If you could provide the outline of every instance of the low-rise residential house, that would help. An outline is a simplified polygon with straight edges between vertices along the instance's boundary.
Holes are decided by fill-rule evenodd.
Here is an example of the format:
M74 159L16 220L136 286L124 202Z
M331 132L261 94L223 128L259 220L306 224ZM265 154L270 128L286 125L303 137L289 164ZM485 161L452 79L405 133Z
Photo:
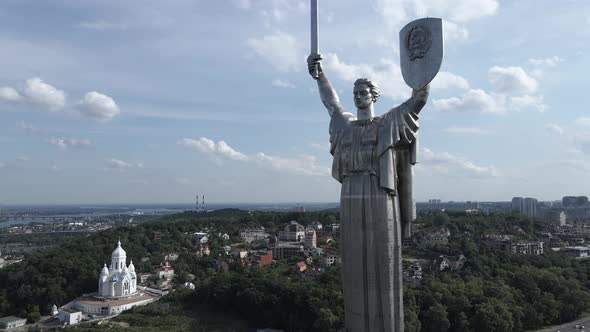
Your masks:
M206 244L200 244L195 247L194 252L197 257L202 257L211 255L210 254L210 250L208 245Z
M231 246L227 245L226 246L222 246L224 247L222 248L226 255L229 255L230 254L232 250Z
M208 241L208 234L205 232L196 232L193 234L194 240L193 238L194 243L206 244Z
M440 257L436 259L434 264L435 270L439 271L443 271L450 268L451 266L451 262L449 258L445 256L441 255Z
M254 266L263 267L261 266L271 265L272 263L273 256L272 251L261 251L263 252L258 252L253 255L252 256L252 265Z
M241 259L245 259L248 255L248 251L247 249L239 248L234 248L232 251L232 255L237 258Z
M244 229L240 231L240 239L244 242L250 243L251 242L259 240L263 240L267 238L268 236L268 232L267 234L264 227L259 227L261 228L250 228Z
M318 231L322 230L323 226L319 221L313 221L310 226L315 230Z
M568 247L560 248L559 253L569 256L577 258L586 258L590 257L590 247L582 246L571 246L573 247Z
M457 259L453 259L449 257L442 255L440 255L434 262L433 266L433 270L436 271L443 271L447 269L454 270L460 270L463 266L467 258L463 255L459 255Z
M565 242L567 242L569 246L581 245L585 243L585 241L584 237L578 234L561 234L557 237Z
M324 265L329 266L331 266L337 263L341 263L341 258L340 256L335 254L336 253L326 253L323 258L323 261Z
M159 279L163 279L170 280L173 278L174 274L174 270L169 261L164 262L166 263L161 264L160 268L157 271L157 275Z
M421 284L422 278L422 269L419 263L417 262L412 262L408 263L404 262L404 268L402 273L403 279L403 281L414 284L414 285L418 286Z
M304 263L306 262L301 261L297 263L296 263L295 267L298 272L304 272L307 268L306 264Z
M139 279L141 284L146 284L149 278L155 274L149 273L140 273L139 275Z
M170 253L166 255L164 255L164 260L167 261L174 261L178 259L179 255L178 253Z
M82 318L82 312L78 310L64 308L59 310L58 318L59 320L62 324L72 326L70 325L75 325L81 322Z
M23 326L26 324L26 319L13 316L9 316L1 318L0 319L0 328L5 329L10 329L18 327Z
M225 241L227 241L231 238L230 237L227 233L220 233L218 234L219 238L220 238Z
M450 236L450 232L448 228L444 227L438 227L436 228L425 229L422 239L421 244L426 247L431 247L439 245L448 245L448 239Z
M339 230L340 224L329 224L324 227L325 231L330 233L335 234L339 232Z

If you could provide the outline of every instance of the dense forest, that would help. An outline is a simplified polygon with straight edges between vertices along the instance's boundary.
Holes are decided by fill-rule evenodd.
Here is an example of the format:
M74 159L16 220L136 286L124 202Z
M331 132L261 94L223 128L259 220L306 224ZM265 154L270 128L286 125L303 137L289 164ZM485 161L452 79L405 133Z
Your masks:
M138 270L148 271L161 261L163 252L179 252L181 257L173 264L178 275L176 282L183 282L188 274L195 275L196 291L172 295L177 306L198 316L203 307L235 317L252 327L270 327L293 331L337 331L342 328L343 316L340 270L337 266L329 269L317 279L304 278L285 262L262 268L238 268L226 273L216 273L212 257L199 258L190 254L192 233L206 227L227 233L236 241L240 227L264 226L273 233L284 223L294 219L306 225L315 219L325 223L337 222L337 213L330 211L305 214L224 210L206 214L186 213L166 217L159 221L107 230L84 239L68 242L55 249L28 254L24 262L0 270L0 314L27 316L39 310L45 314L54 303L61 305L83 293L96 291L99 268L109 257L119 237ZM481 236L488 234L507 234L518 230L524 238L535 239L535 234L544 229L544 224L513 214L499 214L485 215L459 213L423 212L418 221L419 227L444 226L451 230L450 245L427 250L405 250L408 259L462 254L468 258L461 270L425 273L421 287L405 285L406 331L522 331L573 320L590 308L590 260L578 260L562 256L547 249L543 256L520 256L491 250L481 244ZM139 323L138 316L171 315L167 300L158 302L122 315L118 319ZM213 235L210 244L214 254L220 240ZM154 231L163 235L160 241L153 240ZM148 262L136 263L140 257L149 257Z
M511 255L507 253L493 251L482 245L479 240L484 234L510 234L515 228L526 233L525 237L534 238L534 234L543 229L544 225L521 216L499 214L487 216L458 213L450 216L443 214L423 214L421 222L425 224L447 226L452 234L448 248L443 248L450 254L463 253L467 258L464 268L458 271L427 275L421 288L406 287L404 298L406 305L406 331L520 331L537 328L546 325L560 324L573 320L590 307L590 284L588 280L590 273L590 260L578 260L558 254L546 248L544 256Z
M252 212L229 209L206 213L189 212L164 217L157 221L113 228L83 238L62 243L58 248L28 253L22 263L12 265L0 270L0 316L13 315L25 317L33 310L40 310L41 314L48 314L53 304L62 305L82 294L96 291L98 284L98 275L103 264L108 262L119 238L127 252L128 259L133 259L138 272L149 272L163 261L163 254L174 252L180 253L180 257L174 264L175 272L181 276L190 273L203 277L212 272L213 262L208 258L197 259L191 252L192 246L192 233L207 228L216 231L210 239L210 246L215 257L220 246L216 232L228 233L237 243L240 228L246 227L265 226L269 232L277 232L279 226L291 220L298 220L305 225L316 219L325 222L337 222L336 218L337 214L333 211L304 213ZM162 234L160 240L154 240L154 233ZM143 257L150 258L145 263L139 260Z

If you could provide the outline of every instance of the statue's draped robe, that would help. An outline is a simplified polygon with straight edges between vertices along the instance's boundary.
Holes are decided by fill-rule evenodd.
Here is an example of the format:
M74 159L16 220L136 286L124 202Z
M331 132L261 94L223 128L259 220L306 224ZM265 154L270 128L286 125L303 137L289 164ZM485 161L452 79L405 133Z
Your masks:
M418 129L418 115L406 102L380 117L369 120L355 120L351 114L337 111L333 113L330 125L331 152L333 156L332 176L342 183L341 196L341 226L342 268L345 315L345 327L347 332L403 332L404 327L403 318L401 251L401 221L410 222L414 211L408 211L413 205L411 177L411 168L416 160L416 133Z

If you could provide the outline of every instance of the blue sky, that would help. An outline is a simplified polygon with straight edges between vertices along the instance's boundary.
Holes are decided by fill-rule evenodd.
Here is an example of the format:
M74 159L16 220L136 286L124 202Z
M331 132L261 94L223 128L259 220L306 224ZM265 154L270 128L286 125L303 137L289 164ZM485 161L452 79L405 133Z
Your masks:
M195 194L205 194L209 202L333 202L339 200L339 184L329 176L331 157L328 151L328 116L319 99L315 82L307 74L305 60L309 51L309 4L308 0L138 1L49 1L1 0L0 5L0 44L0 204L21 204L191 202ZM590 116L586 102L590 23L590 3L582 0L530 0L508 1L486 0L374 0L368 1L320 0L320 49L326 74L334 84L346 109L353 112L352 83L358 77L367 76L379 83L383 95L376 105L378 115L406 100L411 92L400 77L397 33L412 19L428 16L442 17L445 23L445 56L441 72L433 83L428 104L421 114L419 165L415 168L417 201L438 197L444 200L508 200L513 196L530 196L549 201L567 194L587 196L590 186Z

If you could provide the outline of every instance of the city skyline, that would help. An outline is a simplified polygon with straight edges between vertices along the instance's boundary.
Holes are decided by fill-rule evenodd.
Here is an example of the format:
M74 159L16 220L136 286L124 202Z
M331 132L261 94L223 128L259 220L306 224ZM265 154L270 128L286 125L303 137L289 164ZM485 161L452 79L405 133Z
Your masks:
M4 51L0 61L0 204L30 204L191 203L196 193L206 193L208 203L269 202L338 202L339 184L330 177L331 158L327 141L329 117L306 70L305 58L309 52L309 1L258 1L238 0L225 2L175 1L171 3L92 1L82 3L6 1L0 5L0 18L6 23L0 36ZM416 170L415 196L419 203L435 197L447 201L509 201L513 196L534 197L542 201L558 200L565 195L589 195L590 179L590 117L581 98L587 85L580 69L589 66L586 41L590 35L590 4L580 1L520 1L516 3L492 0L427 2L403 0L373 0L360 10L354 1L320 0L320 45L325 71L334 83L346 110L354 112L351 83L359 76L369 76L381 86L383 97L375 104L378 116L411 95L400 74L397 33L405 23L425 15L444 18L445 56L439 76L434 80L429 102L421 114L420 148Z

